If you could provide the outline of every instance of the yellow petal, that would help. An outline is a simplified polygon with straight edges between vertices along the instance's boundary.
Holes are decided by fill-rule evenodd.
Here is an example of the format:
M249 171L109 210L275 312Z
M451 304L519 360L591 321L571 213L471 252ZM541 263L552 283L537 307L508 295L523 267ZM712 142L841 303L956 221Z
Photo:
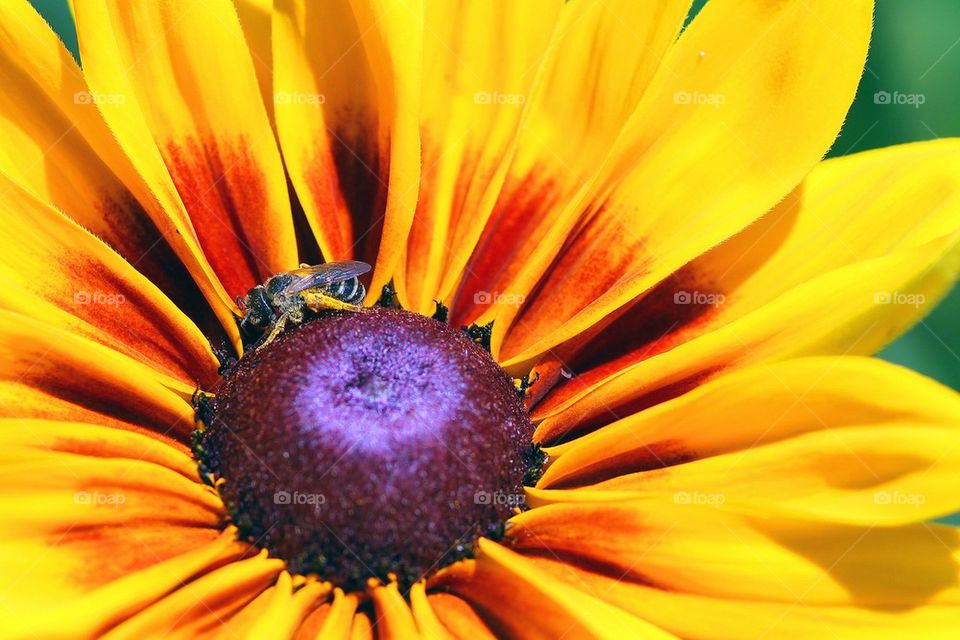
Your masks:
M375 636L374 622L367 613L361 611L356 614L353 619L349 637L353 640L373 640Z
M558 215L580 213L565 207L585 182L594 176L650 83L666 52L674 43L690 5L689 0L620 0L608 1L580 0L564 5L549 48L543 58L539 80L525 100L523 125L517 135L516 150L495 206L470 261L452 311L455 324L466 324L482 314L498 294L513 300L526 293L511 288L509 284L554 225L568 226L571 221L557 221ZM463 266L456 263L443 282L457 281ZM527 25L521 20L511 26L526 37ZM449 289L446 285L441 290L441 297Z
M476 560L455 565L438 580L438 584L464 598L496 623L498 634L532 639L575 638L671 638L675 637L592 595L552 579L514 551L486 539L479 539L479 554Z
M211 305L229 335L237 334L236 326L229 314L229 300L218 285L197 268L187 239L175 232L159 202L121 149L100 113L117 109L125 94L96 92L87 83L75 61L49 27L26 0L12 0L0 6L0 65L4 90L0 108L0 172L47 204L55 206L106 242L158 286L195 320L204 321L211 315ZM197 278L196 284L177 256L185 260Z
M475 610L464 600L454 595L440 591L427 595L426 600L438 621L440 621L450 636L459 640L493 640L497 637L487 624ZM413 611L417 614L416 604Z
M360 599L360 594L356 593L345 594L340 588L334 588L332 599L329 604L322 605L307 617L303 624L297 631L296 640L314 640L318 638L343 639L349 638L355 615Z
M63 330L34 322L27 316L0 310L0 415L7 417L26 417L82 420L91 416L103 415L128 424L132 422L159 432L188 436L193 429L193 412L189 401L194 389L118 352Z
M272 20L273 4L271 0L234 0L237 12L256 75L262 99L269 118L273 119L273 92L272 33Z
M547 271L521 309L502 305L495 315L499 324L511 323L501 351L508 366L529 361L586 329L646 291L692 259L746 227L785 197L813 167L833 142L855 92L865 58L871 26L872 3L795 0L773 3L760 0L721 0L708 3L671 49L620 137L598 179L585 187L589 198L574 198L569 207L583 209L573 228L557 225L544 239L517 279L517 291L532 291L531 283Z
M745 638L777 637L809 639L836 638L879 638L893 640L919 635L925 638L954 638L957 621L957 607L933 605L910 608L869 609L846 606L812 606L801 600L787 603L713 597L660 589L622 576L605 574L596 566L582 566L547 556L532 558L533 563L555 579L568 582L582 589L601 594L607 601L663 627L683 638L710 640L741 640Z
M0 176L0 205L8 211L0 220L0 274L5 284L0 296L0 306L67 330L120 350L135 359L157 368L189 385L201 381L209 383L216 379L217 363L206 339L192 322L150 282L107 246L76 224Z
M288 572L282 571L278 577L276 584L263 592L254 601L247 605L217 631L217 637L239 637L254 640L271 640L275 638L291 638L319 598L323 597L329 590L329 585L314 581L308 582L294 591L293 579Z
M0 529L9 534L32 535L38 532L53 534L66 529L120 526L137 521L170 526L179 525L215 528L224 516L223 505L214 493L195 478L185 478L172 470L156 464L135 460L110 459L52 451L7 461L1 473L5 484L0 492L0 508L10 515Z
M622 416L634 408L675 395L721 369L800 354L869 353L878 349L930 309L954 281L960 267L956 246L960 200L960 140L940 140L883 149L827 161L818 166L795 193L766 217L725 244L698 258L635 303L627 312L597 332L589 333L559 356L575 374L572 380L563 382L535 409L537 418L553 417L568 408L590 422L609 418L609 410Z
M0 606L4 633L11 637L94 637L165 595L198 574L239 557L248 547L235 542L235 531L219 534L217 528L223 512L211 490L155 463L135 459L101 458L50 451L39 451L17 462L4 464L0 509L4 514L0 528L5 541L0 554L0 565L8 581Z
M423 73L420 120L422 155L419 201L407 244L405 262L396 283L402 305L416 312L431 314L434 298L448 299L492 209L506 172L516 136L526 113L525 106L563 3L557 0L530 0L523 2L452 3L445 0L428 0L425 7Z
M230 297L240 295L271 274L293 268L298 262L288 195L282 165L265 110L250 54L232 1L218 0L198 4L174 0L148 2L136 1L119 3L85 2L75 5L77 28L85 75L93 91L124 97L115 108L101 110L117 139L163 204L177 232L196 240Z
M427 596L424 583L418 582L412 586L409 593L410 609L414 618L417 629L422 637L440 640L445 640L452 637L443 626Z
M108 458L124 458L146 462L166 467L193 481L198 481L197 468L186 445L154 432L124 430L98 424L17 418L0 418L0 442L3 446L0 452L0 461L20 461L34 457L40 452L53 451Z
M701 339L683 344L666 353L619 372L566 408L581 420L614 412L628 413L691 388L719 370L810 354L873 352L916 320L919 311L912 302L889 304L877 300L878 291L892 290L909 301L938 299L949 288L960 268L958 236L945 238L916 249L907 250L840 269L824 275L791 290L760 310L705 334ZM649 381L648 372L657 368L654 382Z
M708 496L713 504L738 503L764 510L850 523L885 524L922 521L960 511L960 498L954 489L960 450L952 446L960 428L960 395L908 370L872 359L823 357L761 365L719 377L685 395L612 424L548 452L558 456L537 485L542 488L584 487L570 491L537 492L537 500L613 499L631 495L663 494L682 501Z
M293 640L314 640L319 637L320 631L332 608L332 602L329 600L318 605L308 614L292 636Z
M947 637L946 629L955 629L960 617L960 584L958 580L958 551L960 536L955 528L923 524L889 528L867 528L752 516L704 505L680 505L653 499L633 502L552 506L534 509L515 518L506 542L521 553L561 559L573 567L613 577L623 589L599 589L599 594L631 612L684 637L756 637L774 628L793 638L794 630L779 618L797 622L797 637L824 637L856 635L898 637L891 630L913 629L925 637ZM586 590L615 584L579 581L575 572L567 580ZM552 578L564 575L564 568L547 573Z
M396 582L369 590L376 617L377 637L386 639L399 638L397 639L428 637L420 634L409 605L400 594Z
M111 640L135 640L153 635L160 637L197 637L206 632L224 632L224 623L263 592L283 568L280 561L259 555L250 558L234 560L186 584L132 616L111 630L104 638Z
M420 2L403 0L338 0L320 5L300 0L278 0L273 19L274 96L277 130L290 178L326 260L358 258L377 263L370 290L374 295L393 275L400 258L416 204L419 170L418 112L422 21Z

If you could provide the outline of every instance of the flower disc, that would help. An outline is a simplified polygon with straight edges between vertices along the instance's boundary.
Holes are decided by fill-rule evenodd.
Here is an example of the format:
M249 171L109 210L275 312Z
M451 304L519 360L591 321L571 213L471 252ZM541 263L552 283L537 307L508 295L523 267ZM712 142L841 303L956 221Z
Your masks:
M313 573L344 587L358 587L371 577L386 579L391 573L407 584L469 553L476 537L495 533L523 499L523 480L533 427L510 377L479 347L458 330L429 318L398 310L377 309L365 312L326 315L293 329L262 349L248 353L224 379L197 443L203 470L223 479L218 488L242 536L287 561L292 572Z

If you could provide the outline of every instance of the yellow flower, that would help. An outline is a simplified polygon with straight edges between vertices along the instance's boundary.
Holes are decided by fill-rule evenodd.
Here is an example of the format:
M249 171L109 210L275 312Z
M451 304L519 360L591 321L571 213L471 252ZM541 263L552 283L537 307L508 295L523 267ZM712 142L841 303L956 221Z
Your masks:
M436 0L187 0L74 1L82 70L25 0L0 2L0 289L1 631L5 637L491 637L556 638L953 637L960 626L960 531L928 522L960 509L960 398L912 372L866 358L931 309L960 271L960 140L935 140L819 162L837 135L863 69L871 26L871 1L714 0L682 31L690 0L459 2ZM322 261L366 260L371 306L390 282L403 309L427 316L448 306L450 328L402 311L323 313L235 363L228 357L262 336L240 335L237 297L277 274ZM418 556L455 517L520 505L502 529L470 534L426 568ZM366 454L349 477L313 466L334 427ZM514 377L535 372L526 398L532 425L502 370L456 328L492 323L492 357ZM512 479L467 503L430 489L459 491L500 472ZM517 472L540 473L533 436L549 458L536 486L510 494ZM309 440L291 415L304 406L324 438ZM343 492L290 497L301 481ZM309 387L342 374L351 384ZM416 330L441 337L404 342ZM457 466L458 453L485 464ZM357 536L335 536L355 520Z

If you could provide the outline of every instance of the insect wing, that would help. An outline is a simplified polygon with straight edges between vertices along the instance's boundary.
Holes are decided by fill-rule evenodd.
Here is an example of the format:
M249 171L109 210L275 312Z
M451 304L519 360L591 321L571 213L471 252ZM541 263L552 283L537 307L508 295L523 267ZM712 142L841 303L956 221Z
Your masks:
M299 269L289 272L297 278L281 292L284 297L293 296L305 290L322 287L368 273L372 269L369 264L358 261L342 261L328 263Z

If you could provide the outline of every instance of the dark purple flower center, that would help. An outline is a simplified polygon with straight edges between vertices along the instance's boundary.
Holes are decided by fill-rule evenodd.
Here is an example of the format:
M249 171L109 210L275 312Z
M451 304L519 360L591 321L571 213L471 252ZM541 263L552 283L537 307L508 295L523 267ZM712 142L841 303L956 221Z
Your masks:
M358 589L370 576L386 580L393 573L404 585L469 554L476 537L496 534L523 499L523 481L533 428L511 378L478 346L461 331L414 313L378 308L367 312L323 316L293 329L259 351L249 352L225 377L212 405L201 416L207 426L198 433L196 447L202 470L224 480L217 488L242 536L287 561L291 572L316 574L341 586Z

